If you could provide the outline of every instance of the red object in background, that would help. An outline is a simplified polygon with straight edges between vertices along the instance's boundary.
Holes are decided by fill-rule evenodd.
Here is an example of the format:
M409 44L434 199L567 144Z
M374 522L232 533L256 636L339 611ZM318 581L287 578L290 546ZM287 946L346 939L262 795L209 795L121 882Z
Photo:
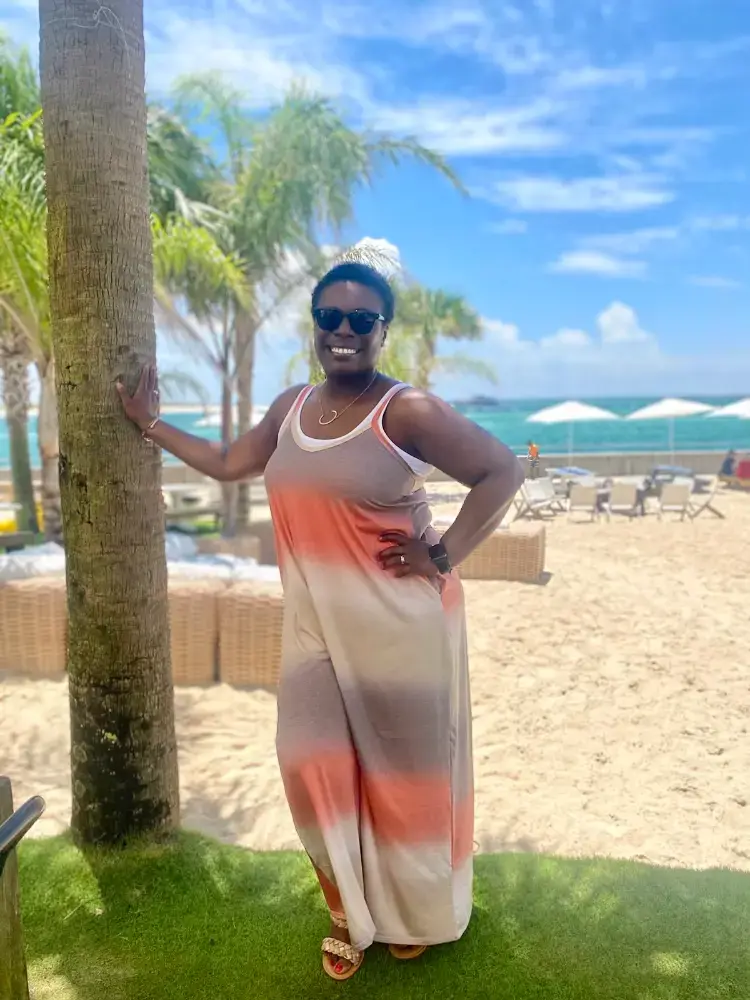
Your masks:
M742 460L737 465L735 473L736 478L743 480L750 480L750 460Z

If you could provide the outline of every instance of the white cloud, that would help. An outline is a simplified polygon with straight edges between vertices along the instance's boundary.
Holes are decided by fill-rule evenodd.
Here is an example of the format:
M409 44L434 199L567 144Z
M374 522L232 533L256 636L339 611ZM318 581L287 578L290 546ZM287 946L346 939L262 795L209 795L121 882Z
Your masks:
M750 229L750 216L744 217L740 215L730 214L722 214L718 215L698 216L691 220L690 224L693 229L701 231L718 232L731 232L746 229Z
M660 243L672 242L680 236L680 228L675 226L668 227L655 227L643 228L627 232L601 234L585 237L581 242L585 246L625 256L641 254L655 244Z
M621 302L615 301L598 315L596 321L603 345L642 344L654 342L654 338L641 327L635 310Z
M718 276L694 276L689 279L691 284L700 287L724 290L731 290L741 288L741 283L736 280Z
M418 102L405 106L371 104L365 111L366 122L374 129L402 134L418 135L422 142L446 155L462 156L514 152L534 152L564 147L568 140L566 133L552 123L557 107L545 97L517 107L476 109L478 102L445 100L441 98L425 98Z
M646 269L645 261L622 259L597 250L579 250L564 253L554 262L550 266L550 270L556 273L571 274L589 274L604 277L619 277L634 278L643 276Z
M496 347L517 349L529 343L520 339L519 328L514 324L495 319L483 318L482 323L484 334L483 342L491 347Z
M557 86L565 90L583 90L623 86L643 88L648 81L649 75L647 68L642 63L609 67L605 67L590 65L584 65L574 68L563 70L556 79Z
M499 235L520 235L528 232L528 224L525 220L519 219L508 219L501 222L492 224L488 227L490 231Z
M548 176L530 176L495 182L494 193L501 202L521 211L534 212L593 212L597 211L624 212L640 210L668 203L674 199L673 193L665 188L663 178L649 175L621 175L565 179Z
M578 350L590 347L592 344L591 336L583 330L567 328L562 328L553 335L543 338L540 342L543 348L558 348Z
M239 29L235 24L213 18L187 18L163 9L158 20L152 16L146 27L147 59L147 88L152 96L164 95L178 77L185 74L215 70L221 71L227 81L246 94L248 106L262 110L277 101L295 83L305 83L312 89L336 97L344 96L355 102L366 103L370 98L368 85L359 71L333 58L311 62L300 54L310 51L303 32L292 21L285 32L276 32L258 25L256 31Z

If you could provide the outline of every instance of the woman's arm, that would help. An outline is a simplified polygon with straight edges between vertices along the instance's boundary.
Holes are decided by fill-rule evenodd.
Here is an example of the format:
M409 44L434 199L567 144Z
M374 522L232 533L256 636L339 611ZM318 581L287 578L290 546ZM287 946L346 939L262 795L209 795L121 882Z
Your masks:
M457 517L442 539L451 564L457 567L486 538L496 529L525 478L520 462L505 445L444 402L428 394L415 390L406 390L396 396L386 412L385 421L388 435L400 448L434 466L470 490Z
M198 472L218 481L229 482L261 475L276 446L280 427L301 387L288 390L276 399L257 426L225 448L219 444L185 432L159 418L158 382L155 367L151 366L143 369L136 392L131 396L120 382L117 386L126 414L141 430L147 438Z

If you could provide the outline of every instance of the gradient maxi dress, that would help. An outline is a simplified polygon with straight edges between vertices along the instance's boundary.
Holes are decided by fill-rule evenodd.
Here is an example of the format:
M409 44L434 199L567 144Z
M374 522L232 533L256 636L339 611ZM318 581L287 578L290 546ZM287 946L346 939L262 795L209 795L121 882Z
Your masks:
M423 482L430 468L397 448L385 434L382 417L391 398L406 386L395 385L358 428L335 440L318 440L303 434L299 415L312 389L301 392L282 426L276 451L267 465L266 480L285 595L283 659L278 696L277 752L286 793L299 837L314 866L331 913L347 917L352 945L361 951L374 942L427 945L457 940L466 929L472 909L473 793L470 702L463 593L456 573L434 582L422 577L397 578L380 567L376 556L385 546L378 538L385 530L403 530L411 536L436 540Z

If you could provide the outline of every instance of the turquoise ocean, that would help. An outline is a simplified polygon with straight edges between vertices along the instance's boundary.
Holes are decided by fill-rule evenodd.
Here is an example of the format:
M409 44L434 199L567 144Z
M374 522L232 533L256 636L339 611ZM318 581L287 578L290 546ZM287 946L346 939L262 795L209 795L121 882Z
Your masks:
M567 455L569 428L566 424L548 426L528 423L527 417L557 400L503 400L492 405L457 404L459 409L518 453L523 453L531 436L538 443L543 454ZM667 421L621 421L579 423L574 426L574 452L580 454L664 452L669 451L669 429ZM740 451L750 451L750 421L733 418L709 418L700 416L675 421L675 452L722 452L730 448ZM218 428L196 426L202 419L202 413L171 411L167 419L185 430L214 439L218 436ZM655 400L649 398L591 399L586 401L624 416ZM8 433L4 419L0 418L0 469L9 466ZM30 421L31 453L34 459L37 455L36 422L33 416ZM717 407L733 402L734 398L701 397L701 401ZM165 455L166 462L174 461Z

